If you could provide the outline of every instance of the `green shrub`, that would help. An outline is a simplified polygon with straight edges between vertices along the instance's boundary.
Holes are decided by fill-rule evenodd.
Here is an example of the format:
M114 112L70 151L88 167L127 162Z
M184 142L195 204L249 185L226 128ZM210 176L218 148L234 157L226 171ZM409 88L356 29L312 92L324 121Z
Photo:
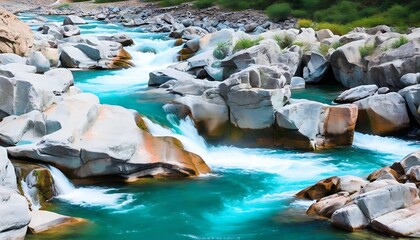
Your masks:
M322 43L319 48L320 55L321 54L325 56L328 54L330 47L330 45L323 43Z
M315 25L313 21L309 19L298 19L297 24L298 27L301 28L311 28L312 26L312 29Z
M317 29L330 29L334 34L343 35L347 33L353 28L347 25L331 23L321 22L322 23L318 23L316 26Z
M375 50L375 46L372 44L368 45L366 45L359 48L359 52L362 58L363 58L372 54Z
M330 46L334 49L336 49L342 46L343 44L338 41L335 42Z
M290 4L286 3L277 3L270 6L266 9L266 13L270 19L275 20L283 20L287 19L290 15L292 11Z
M223 43L219 43L216 48L213 52L213 56L218 59L224 59L229 53L229 44L225 42L221 42Z
M198 0L194 3L194 7L201 9L210 7L214 4L214 0Z
M296 41L291 44L294 45L301 47L304 47L305 45L305 43L298 41Z
M263 40L263 38L259 38L254 40L250 39L240 39L236 44L233 50L236 51L242 50L243 49L247 49L258 44L259 44L259 42Z
M273 39L275 40L280 47L282 49L286 48L292 45L292 44L294 40L290 35L286 34L282 36L280 35L275 35Z
M399 39L394 41L391 45L391 48L395 49L398 48L403 45L409 42L409 40L404 36L400 36L400 38Z

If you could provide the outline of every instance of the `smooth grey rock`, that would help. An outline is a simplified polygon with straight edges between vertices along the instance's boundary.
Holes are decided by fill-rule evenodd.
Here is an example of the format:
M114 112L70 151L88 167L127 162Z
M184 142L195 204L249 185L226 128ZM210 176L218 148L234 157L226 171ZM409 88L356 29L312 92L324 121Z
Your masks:
M316 36L319 42L320 40L320 42L325 39L334 37L334 35L331 30L327 29L323 29L316 31Z
M194 76L182 71L181 71L174 69L169 68L161 70L152 72L149 75L149 80L148 85L151 86L158 86L170 80L176 80L181 81L183 80L194 79Z
M351 204L339 209L332 214L331 219L331 223L335 226L342 228L349 231L353 231L366 228L369 224L369 222L362 211L361 210L356 204Z
M17 189L16 176L14 170L14 168L8 157L6 149L2 147L0 147L0 188Z
M334 101L338 103L352 103L359 100L372 96L378 91L378 87L375 85L364 85L356 87L355 87L345 91L340 94Z
M420 84L416 84L405 88L399 91L398 93L402 96L403 96L412 115L419 126L420 126L420 114L419 110L420 106Z
M404 170L405 174L409 174L408 173L410 169L411 168L415 166L420 166L420 150L418 151L416 151L403 158L399 163L403 170Z
M393 92L391 93L371 96L367 98L353 102L359 107L359 117L357 121L357 126L358 131L380 135L384 135L395 134L406 129L410 126L410 122L406 107L406 102L400 94Z
M365 216L370 220L377 218L391 212L413 205L418 199L418 190L414 184L398 184L396 185L392 185L376 190L365 193L360 195L356 197L355 201L358 206L362 211Z
M80 28L76 26L72 25L65 25L63 28L63 36L65 37L69 37L73 36L80 35Z
M78 25L87 24L87 22L83 19L75 15L70 15L66 17L63 22L63 25Z
M358 192L369 183L365 180L359 177L353 176L347 175L349 176L343 176L339 177L339 180L337 188L341 191L344 191L350 193L348 194L352 194Z
M303 72L303 77L307 83L316 83L320 82L325 73L329 66L329 62L324 58L324 56L318 53L314 52L312 52L310 57L310 61L308 62L307 66L304 67Z
M373 229L381 233L397 237L420 237L420 224L418 224L420 220L420 202L410 207L391 212L375 219L372 221L371 225Z
M37 70L35 71L38 73L44 73L50 70L50 63L48 60L41 52L37 51L32 53L28 56L26 64L29 65L35 66Z
M26 64L26 59L23 57L17 55L13 53L1 53L0 56L0 63L6 65L4 64L15 63Z
M292 77L290 84L290 89L304 89L305 87L305 80L303 78L299 77Z
M404 74L401 78L401 80L400 80L403 86L409 86L413 85L420 84L420 73L406 73L408 74Z

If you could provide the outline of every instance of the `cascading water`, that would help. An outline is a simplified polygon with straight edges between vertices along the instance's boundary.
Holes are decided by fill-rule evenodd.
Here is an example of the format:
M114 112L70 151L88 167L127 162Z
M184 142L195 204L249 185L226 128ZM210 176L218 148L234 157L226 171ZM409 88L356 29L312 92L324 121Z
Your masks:
M38 196L38 190L34 187L29 187L29 186L26 181L22 179L21 182L21 187L24 194L24 195L29 202L32 210L39 210L41 207L40 202Z
M52 166L48 166L49 169L54 181L54 186L57 194L60 195L64 195L69 194L75 191L76 189L75 187L65 175L58 169Z
M58 169L52 166L49 166L50 171L52 176L54 180L54 185L58 194L57 198L77 205L86 206L113 207L118 208L124 205L129 203L133 200L132 195L128 194L122 194L112 192L116 189L112 189L93 187L82 187L78 188L74 186L66 176Z

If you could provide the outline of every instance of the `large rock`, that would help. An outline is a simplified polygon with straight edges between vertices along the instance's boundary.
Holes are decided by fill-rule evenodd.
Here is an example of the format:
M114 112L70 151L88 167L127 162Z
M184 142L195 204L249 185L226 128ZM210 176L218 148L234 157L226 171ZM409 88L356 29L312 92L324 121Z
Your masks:
M17 193L17 186L16 177L13 165L11 163L8 158L6 149L0 146L0 217L0 239L24 239L27 227L31 218L27 200Z
M386 214L373 220L371 225L373 229L382 233L393 236L398 237L420 237L420 224L418 224L420 220L420 202L408 208L402 209Z
M356 197L354 201L362 211L363 213L370 221L391 212L404 208L408 207L414 204L419 200L418 195L418 190L414 184L398 184L394 185L390 185L383 188L367 192L360 195Z
M54 165L72 177L81 178L108 175L118 175L123 177L132 178L152 176L163 176L182 177L193 176L209 172L209 168L200 157L184 150L182 145L178 140L168 137L154 137L149 134L140 116L134 111L115 106L100 105L97 97L90 94L76 94L53 106L46 112L47 126L47 134L41 140L31 144L8 147L9 154L15 157L21 157Z
M416 121L419 126L420 126L420 111L419 113L420 105L420 84L415 84L417 85L410 86L403 89L398 92L401 96L403 96L410 111L410 112Z
M70 25L65 25L66 26L63 26L62 30L63 34L63 37L69 37L73 36L80 35L80 28L76 26Z
M187 116L191 116L199 132L210 137L218 137L224 134L226 128L229 123L229 110L224 99L221 97L216 89L209 89L201 96L187 96L177 99L172 103L165 106L165 111L175 114L180 118L184 118Z
M0 53L14 53L18 55L27 55L32 47L34 40L32 32L28 25L27 25L16 17L16 16L2 8L0 8L0 35L1 39L0 44Z
M223 60L220 66L230 69L235 69L242 70L248 68L252 64L268 66L276 65L284 69L288 74L285 78L289 81L296 71L300 61L300 56L298 52L287 51L283 52L281 50L277 43L273 40L270 39L262 41L257 45L250 48L239 51Z
M420 166L420 150L418 151L416 151L403 158L399 163L397 163L405 174L408 174L410 168L414 167L415 166ZM394 167L395 163L393 166Z
M165 83L170 80L175 80L180 81L185 80L194 79L194 76L187 73L175 69L169 68L161 70L152 72L149 75L149 80L148 85L151 86L158 86Z
M353 231L366 228L369 224L369 222L360 208L355 204L350 204L346 206L337 210L332 214L331 219L331 223L336 226L344 229L349 231Z
M50 70L50 64L49 60L40 52L39 51L31 53L29 56L28 56L26 64L29 65L35 66L37 70L37 73L44 73Z
M316 215L324 217L331 218L332 214L337 210L345 205L349 200L348 196L349 194L345 192L339 192L341 193L334 194L320 199L315 203L311 205L308 209L306 213L309 215Z
M63 22L63 25L78 25L87 24L87 22L83 19L75 15L70 15L66 17Z
M378 91L378 87L375 85L364 85L356 87L355 87L345 91L340 94L334 101L338 103L352 103L359 100L372 96Z
M125 51L120 43L111 41L101 41L94 37L72 37L67 40L68 42L60 45L60 58L61 66L66 68L99 69L118 69L129 68L133 66L133 64L130 60L132 59L131 55L126 51Z
M401 84L404 86L409 86L413 85L420 84L420 72L416 72L418 73L408 73L402 76L401 79Z
M111 41L120 43L123 46L130 46L134 44L134 40L129 36L125 34L115 34L117 35L105 36L98 36L98 39L101 40Z
M296 194L297 197L304 198L312 200L318 200L325 197L339 192L338 187L339 179L340 181L339 177L332 177L321 180L315 184L306 188L302 190Z
M406 103L403 97L397 93L390 93L386 94L376 95L354 102L359 108L359 116L357 120L356 130L377 135L385 135L396 134L406 129L410 126L410 123L406 107Z
M355 87L361 85L374 84L380 87L388 87L392 90L398 90L408 85L403 77L401 81L402 76L408 73L415 73L419 71L418 64L420 57L420 43L417 38L412 40L398 48L389 50L385 52L378 50L389 46L394 41L399 40L391 34L386 35L376 36L369 37L363 36L359 40L353 41L342 46L332 53L330 58L330 62L337 80L347 87ZM361 56L360 49L367 46L374 46L375 52L368 56ZM380 39L385 36L385 40ZM364 35L359 33L359 35Z
M243 85L236 85L229 90L226 100L230 110L230 120L232 124L241 129L259 129L268 128L273 125L275 120L274 105L281 107L288 102L291 94L290 89L287 87L281 89L269 90L271 89L249 88Z
M9 64L4 66L0 79L0 95L2 96L0 99L0 118L9 115L20 115L35 110L45 110L55 102L61 99L62 95L69 94L70 87L74 84L72 75L69 70L61 69L55 69L47 72L43 75L33 73L36 69L25 71L25 65L13 67Z
M27 201L24 197L15 192L16 190L5 188L0 186L0 216L1 214L0 223L0 239L24 239L26 234L27 226L31 219L30 213Z
M35 234L58 228L66 225L66 226L80 223L85 221L82 219L66 216L52 212L41 210L31 211L31 222L30 222L28 227L30 232L34 234Z
M4 188L15 189L17 188L16 178L13 165L11 163L8 158L6 149L2 147L0 147L0 187Z
M308 64L304 67L303 72L303 77L307 83L316 83L320 82L327 70L329 66L329 62L326 60L324 56L318 53L314 52L312 52Z
M293 100L290 104L276 110L276 124L279 129L277 133L280 137L277 144L284 147L304 149L319 149L328 148L336 146L352 145L356 120L358 115L357 110L357 106L352 104L350 105L330 106L316 102L304 100ZM289 137L281 137L286 135Z

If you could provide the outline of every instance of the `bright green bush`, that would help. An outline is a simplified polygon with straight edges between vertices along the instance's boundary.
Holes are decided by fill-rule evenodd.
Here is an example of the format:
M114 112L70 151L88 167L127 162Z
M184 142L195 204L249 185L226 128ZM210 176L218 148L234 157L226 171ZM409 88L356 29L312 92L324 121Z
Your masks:
M225 42L221 42L223 43L219 43L216 48L213 52L213 56L218 59L224 59L229 53L229 44Z
M275 35L273 38L277 43L280 47L282 49L286 48L292 45L292 44L294 40L290 35L286 34L284 35Z
M243 49L247 49L258 44L259 44L259 42L263 40L263 38L259 38L254 40L250 39L240 39L236 44L233 50L236 51L242 50Z
M335 42L330 46L334 49L336 49L342 46L343 44L338 41L336 42Z
M315 25L315 24L312 20L308 19L298 19L297 24L298 27L301 28L307 28L314 27Z
M319 53L325 56L328 54L330 47L331 49L330 45L322 43L319 48Z
M395 49L398 48L403 45L409 42L409 41L405 36L401 36L398 40L396 40L391 44L391 48Z
M363 58L370 55L374 53L375 49L375 46L372 44L368 44L370 45L366 45L359 48L359 51L362 58Z
M333 23L321 22L316 25L317 27L315 28L320 29L330 29L334 34L343 35L347 33L352 30L352 27L348 26L350 25L337 24Z
M266 9L266 13L269 18L275 20L283 20L287 19L290 15L292 11L290 4L286 3L278 3L270 6Z

